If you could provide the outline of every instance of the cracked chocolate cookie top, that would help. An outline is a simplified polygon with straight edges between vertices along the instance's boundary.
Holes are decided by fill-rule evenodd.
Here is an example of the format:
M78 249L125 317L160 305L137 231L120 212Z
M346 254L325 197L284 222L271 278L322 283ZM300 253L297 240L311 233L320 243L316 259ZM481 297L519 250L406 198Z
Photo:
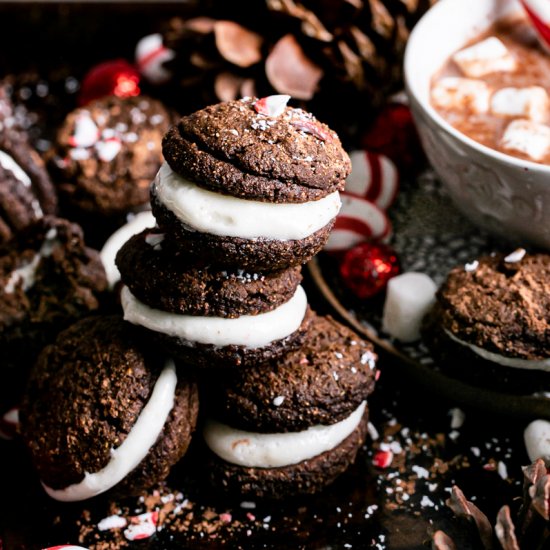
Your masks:
M336 134L312 115L300 109L280 104L274 108L269 108L269 101L282 96L272 96L262 99L249 98L213 105L182 118L163 138L163 151L166 161L175 172L205 188L238 197L270 202L304 202L317 200L336 190L342 190L346 179L351 169L351 163Z

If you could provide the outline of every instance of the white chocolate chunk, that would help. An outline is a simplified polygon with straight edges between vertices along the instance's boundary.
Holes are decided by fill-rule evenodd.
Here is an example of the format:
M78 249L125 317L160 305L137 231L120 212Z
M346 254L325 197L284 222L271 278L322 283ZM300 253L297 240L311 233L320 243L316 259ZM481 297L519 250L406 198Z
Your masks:
M497 116L520 117L529 119L538 122L542 122L546 120L548 116L549 104L549 98L545 89L539 86L533 86L524 88L517 88L511 87L503 88L494 93L491 99L491 112Z
M388 282L386 297L383 312L383 330L393 337L403 342L412 342L419 339L422 320L434 302L437 287L434 281L426 274L414 272L408 272L392 278Z
M491 73L498 72L511 72L515 70L517 65L515 57L511 54L501 40L495 37L490 37L478 43L464 49L454 54L452 58L465 75L472 78L478 78Z
M524 441L529 459L533 462L539 458L543 459L547 465L550 464L550 422L543 420L535 420L528 425L524 432Z
M539 123L524 119L518 119L510 123L507 127L501 141L501 146L505 149L522 153L537 161L542 160L550 151L550 127Z
M437 107L447 109L468 109L476 113L485 113L489 110L490 98L490 88L485 82L473 79L454 77L446 77L437 81L432 88L432 103Z

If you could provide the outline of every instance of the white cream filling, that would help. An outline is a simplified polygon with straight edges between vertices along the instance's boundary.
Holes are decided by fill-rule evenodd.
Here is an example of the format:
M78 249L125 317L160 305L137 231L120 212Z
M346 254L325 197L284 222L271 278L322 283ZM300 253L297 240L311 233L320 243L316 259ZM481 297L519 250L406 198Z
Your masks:
M338 214L341 204L339 193L336 191L319 200L302 203L272 203L241 199L204 189L174 173L166 162L160 169L153 183L156 196L160 202L188 227L194 230L214 235L249 239L264 238L275 240L293 240L306 238L325 226Z
M450 330L445 329L445 333L454 341L471 349L475 353L484 359L488 361L508 367L535 370L540 370L550 372L550 358L538 360L531 360L507 357L497 353L491 352L472 344L466 342L458 338L449 331Z
M274 433L255 433L236 429L211 419L207 421L203 430L203 436L209 448L217 455L227 462L246 467L270 468L286 466L299 463L319 455L336 447L350 435L358 426L363 416L367 401L363 401L359 407L349 416L340 422L330 425L317 425L300 432Z
M151 228L155 226L156 220L150 211L145 211L137 214L126 224L115 231L106 241L100 253L100 257L106 272L108 282L111 289L120 279L120 273L115 263L116 254L125 243L133 236L139 233L146 228Z
M53 489L42 483L43 487L49 496L59 501L70 502L84 500L106 492L126 477L146 456L157 440L169 415L174 403L177 380L176 370L173 360L168 360L155 385L147 403L142 410L127 437L119 447L111 450L111 458L108 464L100 471L93 473L86 472L82 481L62 489Z
M297 330L303 321L307 307L307 297L302 287L298 286L294 295L291 299L272 311L256 315L245 315L232 319L228 318L184 315L166 312L151 308L141 302L125 286L121 292L121 301L124 312L124 319L134 324L143 326L150 330L192 342L221 346L236 345L251 348L263 347L274 341L285 338Z

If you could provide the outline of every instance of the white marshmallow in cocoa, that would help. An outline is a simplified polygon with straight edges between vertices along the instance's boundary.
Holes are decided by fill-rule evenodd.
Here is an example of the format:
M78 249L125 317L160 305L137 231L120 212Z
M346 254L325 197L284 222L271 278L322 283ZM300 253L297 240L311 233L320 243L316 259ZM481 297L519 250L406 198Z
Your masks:
M465 76L472 78L478 78L491 73L500 72L511 72L515 71L517 64L516 60L512 53L508 50L502 41L495 37L489 37L454 54L452 58Z
M543 122L548 119L549 105L549 98L548 94L544 88L540 86L532 86L523 88L509 87L503 88L495 92L491 99L491 111L494 115L508 117L520 117L532 120L536 122Z
M437 81L432 88L432 102L437 107L445 109L452 109L469 110L475 113L485 113L489 110L491 91L489 86L484 82L479 80L459 77L444 77Z
M535 161L541 161L550 151L550 126L542 124L526 119L519 119L511 122L507 127L501 141L501 146L506 150L519 152L526 155Z

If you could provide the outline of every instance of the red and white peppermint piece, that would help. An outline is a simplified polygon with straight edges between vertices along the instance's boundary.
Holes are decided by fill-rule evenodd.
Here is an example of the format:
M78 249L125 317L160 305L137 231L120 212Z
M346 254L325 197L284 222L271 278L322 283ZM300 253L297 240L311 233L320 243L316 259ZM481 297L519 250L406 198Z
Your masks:
M161 34L155 33L144 37L137 43L135 53L135 59L139 72L148 80L154 84L162 84L166 82L171 78L172 74L169 70L164 67L164 63L171 60L175 57L175 52L164 46Z
M387 156L362 150L353 151L349 154L352 164L352 170L346 181L345 192L369 200L384 210L388 209L394 201L398 191L399 185L399 173L394 163Z
M533 24L536 30L542 44L550 53L550 2L547 0L522 0L523 5Z
M331 139L332 137L329 131L326 130L318 121L305 119L301 118L292 118L290 122L291 125L304 132L310 134L314 136L322 141L326 141Z
M0 439L11 440L16 436L19 423L19 408L15 407L6 412L0 419Z
M387 468L391 465L393 458L393 453L391 450L387 450L383 451L381 450L376 452L373 458L373 463L376 467L381 468Z
M324 249L331 252L341 252L349 249L358 244L367 240L376 240L386 238L390 233L390 223L384 211L370 201L343 192L341 193L342 207L334 225L327 243Z
M257 100L254 104L254 108L257 113L272 117L277 117L283 114L291 96L284 94L274 95L265 97Z
M150 537L156 533L156 529L158 522L158 511L154 511L152 512L148 512L129 518L129 525L124 531L125 538L130 541L146 539Z
M69 550L90 550L88 549L80 546L72 545L59 545L57 546L51 547L43 549L44 550L62 550L60 549Z
M99 130L89 114L85 112L78 115L75 121L74 131L73 135L69 138L69 145L76 148L84 148L93 146L98 141L100 134Z
M110 162L117 156L121 149L121 143L120 139L116 137L111 138L97 142L95 145L98 156L99 159L105 162Z

